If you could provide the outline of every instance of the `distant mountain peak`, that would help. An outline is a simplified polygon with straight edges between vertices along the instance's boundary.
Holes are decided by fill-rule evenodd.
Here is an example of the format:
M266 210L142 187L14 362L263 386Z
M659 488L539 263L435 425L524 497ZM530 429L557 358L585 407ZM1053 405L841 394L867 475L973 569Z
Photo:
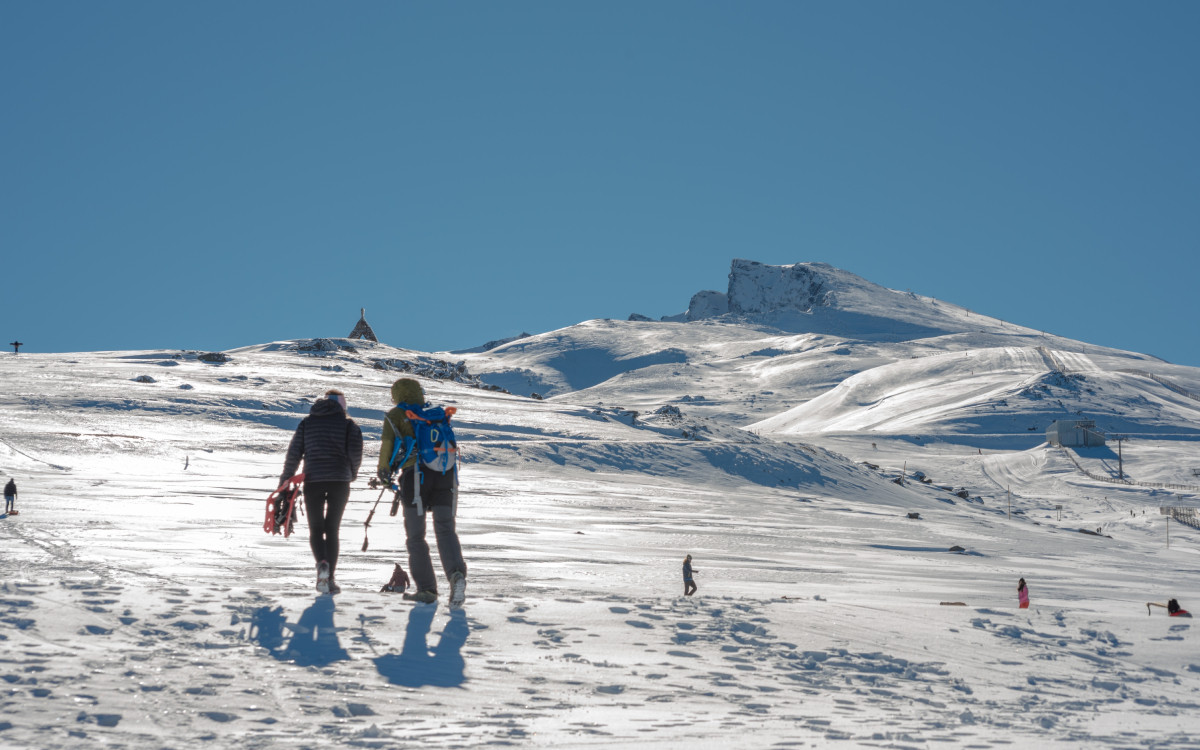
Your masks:
M736 259L732 261L727 296L729 313L749 315L780 311L811 312L814 307L830 307L836 301L834 273L844 273L826 264L812 263L799 263L787 266L776 266L743 259Z
M693 296L685 313L663 319L675 321L691 321L708 319L730 314L741 316L759 316L772 313L809 313L818 308L837 307L840 294L852 291L871 295L900 294L825 263L815 262L802 262L789 265L772 265L746 259L734 259L731 264L727 290L723 292L708 290L699 292Z

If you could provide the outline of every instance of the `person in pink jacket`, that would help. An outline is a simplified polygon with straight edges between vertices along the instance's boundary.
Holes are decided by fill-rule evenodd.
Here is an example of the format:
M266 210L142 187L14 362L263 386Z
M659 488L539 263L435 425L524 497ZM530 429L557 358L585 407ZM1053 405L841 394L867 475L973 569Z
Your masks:
M1019 602L1019 608L1024 609L1029 608L1029 592L1024 578L1020 578L1017 589Z

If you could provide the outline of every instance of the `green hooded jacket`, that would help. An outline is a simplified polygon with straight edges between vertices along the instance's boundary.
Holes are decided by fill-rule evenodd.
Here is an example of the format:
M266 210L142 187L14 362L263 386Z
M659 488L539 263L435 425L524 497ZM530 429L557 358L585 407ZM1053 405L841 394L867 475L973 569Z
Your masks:
M415 433L404 409L395 406L386 413L383 421L382 440L377 470L384 473L388 471L397 434L402 438L407 437L415 439ZM401 378L391 385L391 395L393 404L424 405L425 397L420 383L412 378ZM417 462L417 456L414 451L400 469L411 467Z

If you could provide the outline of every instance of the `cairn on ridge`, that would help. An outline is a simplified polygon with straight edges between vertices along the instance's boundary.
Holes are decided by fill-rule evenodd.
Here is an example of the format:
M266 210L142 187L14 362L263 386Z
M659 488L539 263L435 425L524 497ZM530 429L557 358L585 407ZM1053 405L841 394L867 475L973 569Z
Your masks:
M379 342L369 323L365 319L365 308L360 308L360 319L352 331L347 338L352 339L365 339L374 342Z

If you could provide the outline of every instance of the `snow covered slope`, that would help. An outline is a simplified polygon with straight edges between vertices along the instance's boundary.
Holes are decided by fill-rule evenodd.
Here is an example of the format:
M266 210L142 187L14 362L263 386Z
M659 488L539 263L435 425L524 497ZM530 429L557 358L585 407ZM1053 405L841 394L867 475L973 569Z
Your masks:
M1195 421L1196 370L983 320L958 308L878 288L816 263L803 272L736 263L724 313L691 321L591 321L458 358L336 338L249 346L214 357L176 351L0 356L0 474L18 479L20 514L0 517L1 746L14 748L315 747L910 747L1195 747L1200 723L1200 658L1190 621L1145 614L1148 600L1200 608L1200 530L1165 520L1159 505L1198 506L1196 493L1150 485L1200 483ZM377 590L405 557L402 525L380 505L364 552L357 537L378 493L366 489L391 381L405 375L420 377L432 401L457 406L464 461L458 522L469 567L468 607L414 606ZM342 388L366 437L368 457L344 521L339 597L315 596L306 539L264 535L261 517L291 432L314 398L331 386ZM1111 447L1066 451L1042 443L1046 419L1081 412L1134 434L1119 457ZM693 554L700 592L682 598L679 564ZM1034 607L1016 610L1016 578L1029 581Z
M738 259L733 262L723 314L702 316L692 310L672 321L592 321L534 336L467 357L467 366L483 380L515 393L621 406L647 412L671 403L691 413L746 427L761 434L793 435L853 430L913 435L937 434L1026 436L1025 444L1035 445L1053 419L1095 418L1101 430L1141 435L1194 435L1200 414L1200 369L1171 365L1151 356L1094 346L980 316L958 306L882 287L819 262L776 267ZM711 313L713 292L704 304Z
M1039 440L1054 419L1092 418L1103 431L1148 437L1163 434L1200 437L1200 400L1169 387L1171 382L1128 369L1128 360L1111 356L1074 354L1071 371L1060 364L1067 356L1046 349L1006 347L967 351L893 362L855 374L809 402L753 425L751 429L766 434L805 434L825 432L876 432L906 434L958 435L961 439L994 435L1012 436L1026 430ZM1142 364L1164 372L1170 366ZM1193 373L1182 373L1178 380L1192 379Z

